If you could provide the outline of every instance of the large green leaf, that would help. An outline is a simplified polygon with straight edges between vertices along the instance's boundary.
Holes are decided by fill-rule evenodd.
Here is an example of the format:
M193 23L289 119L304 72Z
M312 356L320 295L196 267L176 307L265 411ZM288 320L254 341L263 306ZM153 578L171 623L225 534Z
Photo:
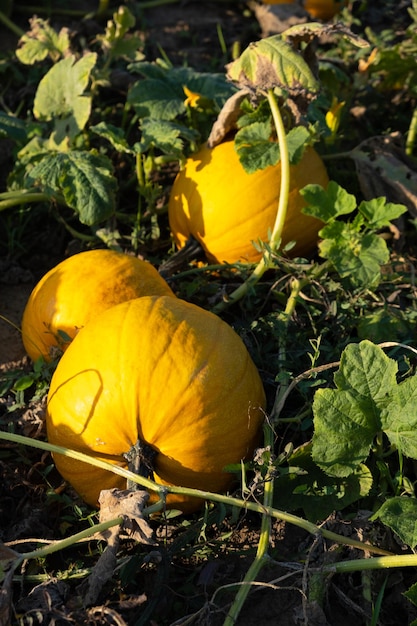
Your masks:
M227 76L241 87L264 91L277 88L294 95L303 93L308 94L316 94L319 90L319 83L311 69L301 54L283 39L281 35L275 35L250 44L237 60L227 66Z
M413 550L417 545L417 499L405 496L398 496L389 499L384 503L372 517L372 521L378 519L396 533L401 540Z
M146 77L133 85L128 95L127 102L131 104L140 117L150 117L154 119L172 120L185 113L186 109L184 102L186 98L184 91L184 86L193 92L200 94L212 102L219 110L227 99L236 91L235 87L227 81L223 74L200 73L188 68L172 68L166 69L145 62L132 65L135 70L141 73Z
M91 112L91 95L84 93L87 87L92 69L96 62L97 54L89 53L76 62L74 55L63 59L54 65L42 79L39 83L34 102L34 114L37 119L48 121L54 120L63 122L65 129L63 133L70 137L74 137L85 127Z
M33 167L28 176L29 185L37 185L42 187L51 197L62 196L68 206L75 210L79 215L80 221L87 225L92 225L102 222L113 214L115 207L115 199L117 188L117 182L113 175L111 162L104 156L82 151L73 151L65 153L57 153L49 154Z
M365 465L361 463L348 477L338 477L330 476L321 470L314 462L311 456L311 441L296 449L289 459L288 472L282 474L275 480L275 495L274 506L289 511L302 509L309 520L315 523L324 519L334 511L341 510L369 494L373 481L371 473Z
M392 399L383 412L381 416L382 426L391 443L393 443L402 454L410 458L417 459L417 376L408 378L398 385L396 392Z
M372 443L377 433L383 431L382 415L397 390L396 376L397 370L397 363L386 356L383 350L369 341L365 341L347 346L342 355L339 370L334 377L337 389L322 388L316 391L313 404L314 424L313 447L313 459L324 471L335 476L348 476L368 457Z

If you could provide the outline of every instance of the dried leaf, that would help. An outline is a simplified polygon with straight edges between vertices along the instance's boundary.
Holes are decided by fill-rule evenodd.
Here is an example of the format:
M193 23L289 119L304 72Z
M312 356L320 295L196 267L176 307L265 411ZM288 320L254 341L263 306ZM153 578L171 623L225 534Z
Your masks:
M123 516L124 520L122 526L122 530L131 538L141 543L149 545L155 545L152 530L143 516L142 511L149 497L148 491L138 491L111 489L102 491L99 497L100 509L100 522L104 522L118 517Z
M278 34L283 32L293 25L299 24L301 20L305 22L310 19L308 14L304 8L298 4L293 3L274 5L259 4L258 2L250 1L248 6L255 16L261 28L262 33L262 37L267 37L273 34Z
M119 527L112 527L107 537L107 546L92 569L88 579L79 586L79 590L84 597L84 605L89 606L95 604L104 586L112 577L117 564L117 553L119 545Z
M376 197L385 196L389 202L397 203L405 205L413 216L417 218L417 173L414 162L405 154L401 134L396 132L386 136L377 136L366 140L349 154L355 163L358 179L365 199L371 199Z
M349 42L359 48L366 48L370 47L370 43L366 40L351 31L347 26L340 22L323 24L318 22L310 22L306 24L298 24L290 28L283 33L284 38L294 45L299 45L300 42L309 43L317 38L329 38L337 35L349 40Z
M279 35L275 35L250 44L238 59L226 66L228 78L242 88L262 93L270 89L280 89L292 96L302 95L307 98L319 92L319 83L304 57Z
M207 143L209 148L212 148L221 143L221 142L227 134L236 128L236 122L241 114L241 110L240 106L243 100L247 97L249 92L245 89L242 89L237 92L227 99L220 112L217 119L213 124Z
M99 498L100 508L99 519L101 523L123 516L122 526L113 526L103 534L103 538L107 541L107 545L96 564L92 569L90 576L79 587L79 591L83 597L86 606L92 606L97 600L105 584L112 578L117 562L117 553L119 546L119 538L123 531L131 538L147 545L157 545L153 538L153 532L142 515L142 511L149 497L148 491L137 491L112 489L101 491Z

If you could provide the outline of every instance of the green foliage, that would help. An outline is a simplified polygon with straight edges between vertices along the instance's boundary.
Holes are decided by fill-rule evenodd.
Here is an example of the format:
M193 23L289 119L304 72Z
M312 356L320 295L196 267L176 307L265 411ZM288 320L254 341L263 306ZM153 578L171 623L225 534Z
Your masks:
M49 22L39 18L32 18L30 21L31 27L30 31L23 35L20 42L20 46L16 51L16 55L21 63L29 65L45 60L49 56L55 62L69 51L70 47L70 40L67 28L62 28L58 34L49 24Z
M350 475L362 463L366 461L377 440L384 434L393 449L410 458L417 459L417 406L414 398L417 394L417 377L411 376L398 384L396 378L398 367L396 361L386 356L382 349L365 339L358 344L349 344L341 355L340 368L334 376L335 389L323 388L316 391L313 404L314 428L312 456L316 463L329 475L341 477ZM380 456L383 452L376 447L375 453Z
M117 184L112 172L111 162L105 156L81 151L74 151L65 153L48 154L36 165L32 168L27 178L31 185L40 185L44 192L52 198L59 200L61 195L66 205L77 211L81 224L94 225L103 221L113 214L115 207L115 196L117 188Z
M143 78L133 84L128 94L127 101L135 110L140 117L148 117L161 120L173 120L186 112L184 87L203 96L211 102L214 111L219 111L225 100L235 92L235 88L226 79L222 74L201 73L187 67L177 68L170 66L142 61L144 62L129 65L130 72L140 74Z
M76 62L75 57L70 56L56 63L47 73L40 82L35 97L33 110L35 118L44 121L54 121L55 125L53 136L54 143L59 146L66 140L73 140L84 128L90 116L92 100L91 95L86 95L85 91L89 82L91 72L97 60L96 53L89 53Z
M234 140L236 149L243 167L249 173L277 164L280 159L279 144L275 141L271 141L272 128L270 120L266 121L256 121L243 126L236 134ZM287 135L288 148L290 163L295 164L299 162L302 156L305 147L310 137L309 131L305 127L299 126L290 130Z
M383 503L376 513L372 516L371 520L374 521L378 519L384 524L393 530L406 545L413 549L417 546L417 499L413 497L402 497L398 496L389 499Z
M369 468L364 464L358 465L352 473L345 477L331 476L319 468L312 458L311 454L312 444L309 442L297 448L290 457L287 472L283 472L276 480L276 488L275 505L286 510L303 510L307 518L314 523L327 517L335 510L342 510L349 507L349 505L358 501L367 496L372 488L373 478Z
M322 240L319 244L320 255L331 262L341 278L347 278L354 287L376 287L381 279L381 266L389 261L389 250L385 241L375 232L388 226L391 220L395 219L407 211L404 206L387 202L386 198L382 197L366 201L362 201L358 207L354 196L342 188L335 182L331 180L326 191L318 185L308 185L300 191L309 205L302 211L326 223L319 233ZM348 221L337 219L341 216L350 214L358 209L352 220Z
M285 41L282 35L275 35L249 45L239 58L228 66L227 73L229 78L241 87L262 91L270 89L275 89L281 93L299 93L303 90L307 93L317 93L319 89L319 84L312 70L299 52L290 44Z

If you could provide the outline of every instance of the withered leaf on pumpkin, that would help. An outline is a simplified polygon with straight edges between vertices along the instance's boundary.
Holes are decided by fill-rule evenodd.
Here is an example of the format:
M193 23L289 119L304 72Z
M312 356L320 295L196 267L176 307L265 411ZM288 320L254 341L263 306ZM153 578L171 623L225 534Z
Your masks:
M365 48L370 47L370 43L366 40L351 31L347 26L340 22L332 23L309 22L305 24L297 24L289 28L282 34L283 38L294 45L299 45L300 42L309 43L315 39L320 38L329 38L337 35L347 39L355 46L361 48Z
M228 133L236 129L237 121L241 114L241 110L240 106L243 100L247 97L249 93L247 89L242 89L230 96L226 101L213 125L207 141L207 145L212 148L221 143Z
M307 95L315 95L319 90L320 85L313 72L301 54L297 51L279 35L274 35L249 45L239 58L227 66L227 76L240 87L260 92L265 92L270 89L278 89L290 95L294 96L303 94Z

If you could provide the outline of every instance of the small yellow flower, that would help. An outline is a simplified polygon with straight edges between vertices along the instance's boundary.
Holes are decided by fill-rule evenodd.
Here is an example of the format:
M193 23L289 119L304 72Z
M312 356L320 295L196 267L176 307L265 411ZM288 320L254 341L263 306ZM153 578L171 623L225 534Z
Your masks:
M212 103L210 99L203 95L199 93L191 91L188 87L184 85L183 90L187 97L184 101L184 106L199 109L206 109L210 107Z
M361 59L359 60L358 69L360 73L365 73L373 63L375 63L378 52L378 50L375 46L371 52L367 59Z
M333 139L337 133L340 123L342 111L345 104L345 102L339 102L337 97L333 97L332 104L325 117L326 123L331 132L331 139Z

